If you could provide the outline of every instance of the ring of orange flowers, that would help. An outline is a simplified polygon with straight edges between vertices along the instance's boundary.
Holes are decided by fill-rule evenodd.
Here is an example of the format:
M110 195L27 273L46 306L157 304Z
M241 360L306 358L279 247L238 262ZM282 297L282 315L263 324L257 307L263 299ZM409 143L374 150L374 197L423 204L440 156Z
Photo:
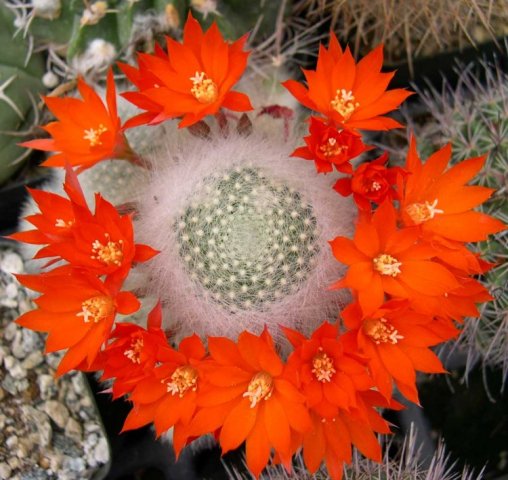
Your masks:
M386 90L393 73L382 73L382 45L356 64L348 48L343 51L332 33L329 48L321 47L316 70L304 70L307 87L291 79L283 84L302 104L321 116L311 116L309 134L292 155L315 162L317 173L337 171L347 174L333 186L341 196L353 195L359 211L354 238L338 237L329 242L336 260L348 266L345 276L331 287L350 289L353 299L335 324L325 322L308 338L294 330L280 326L293 350L284 362L266 328L258 335L245 330L236 341L223 337L208 337L205 345L196 335L184 338L176 348L170 345L162 326L160 303L149 314L146 328L130 323L115 322L116 313L133 314L141 305L133 293L120 290L133 264L149 261L157 252L149 246L134 243L132 217L120 213L97 193L94 213L88 208L73 167L80 171L110 157L139 161L127 142L124 129L181 117L180 127L192 126L225 108L242 113L252 108L247 95L230 90L245 70L248 53L243 51L246 36L234 43L225 42L215 24L205 33L190 15L185 26L182 44L168 38L166 54L159 46L154 55L139 54L139 67L120 66L138 90L123 95L144 111L121 125L117 114L115 84L109 73L106 105L82 79L78 84L82 99L44 98L58 120L43 127L52 138L25 142L24 146L57 153L45 161L48 166L66 166L65 197L42 191L30 191L41 212L26 218L36 228L11 235L16 240L42 246L35 256L65 263L38 275L17 275L22 284L42 294L34 301L38 308L19 317L18 324L47 333L46 351L66 350L56 374L74 369L102 371L102 380L112 380L112 397L126 396L134 405L122 429L127 430L153 423L158 436L172 428L175 454L200 435L214 434L224 453L246 443L246 464L257 477L270 460L291 467L291 456L302 448L306 467L313 473L325 462L331 479L342 479L343 464L350 462L352 444L370 459L381 460L381 451L375 433L390 433L389 425L376 408L403 408L393 397L394 385L407 400L417 403L416 371L438 373L446 371L430 347L456 337L465 316L478 316L476 304L490 299L489 292L472 276L483 273L491 266L465 246L465 242L479 241L505 228L500 221L472 209L491 196L492 189L466 185L482 167L486 157L468 159L448 169L451 150L448 145L421 162L412 137L405 167L386 167L387 155L353 169L350 160L371 148L364 144L359 130L385 130L401 126L386 115L412 93L402 89Z

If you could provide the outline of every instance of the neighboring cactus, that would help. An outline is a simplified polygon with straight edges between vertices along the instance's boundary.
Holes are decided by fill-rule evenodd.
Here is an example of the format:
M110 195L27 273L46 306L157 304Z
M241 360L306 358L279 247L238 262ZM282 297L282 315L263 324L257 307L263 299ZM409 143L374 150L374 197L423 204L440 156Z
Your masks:
M382 42L385 46L385 59L387 63L396 64L402 61L408 62L411 72L413 59L435 55L441 52L478 44L507 34L508 14L508 4L502 1L482 0L405 0L401 1L343 0L300 0L300 6L307 16L321 17L328 14L332 20L332 29L343 43L348 43L358 57Z
M135 51L145 49L153 52L153 40L163 40L163 34L180 35L179 30L188 12L192 11L203 25L207 27L215 20L226 38L236 39L247 31L256 30L256 41L262 41L272 33L280 23L280 8L277 2L265 2L261 0L246 3L238 0L225 0L218 2L211 0L125 0L91 1L87 4L81 0L48 0L44 2L33 0L26 2L19 0L7 0L6 5L17 13L16 25L24 37L29 36L40 46L45 46L54 54L49 57L60 67L59 74L65 77L73 77L77 73L93 77L98 72L92 72L80 63L87 61L79 59L89 50L91 44L99 40L116 53L103 68L97 68L102 72L117 58L122 58L126 52L131 58ZM93 56L100 56L96 50ZM65 70L65 62L69 68Z
M12 42L12 35L14 34L13 15L4 5L0 5L0 42L9 48L2 48L0 55L0 169L0 185L7 181L21 166L21 162L26 156L27 150L16 145L20 140L19 131L29 128L34 121L33 108L37 95L43 88L41 80L44 71L43 60L40 54L32 54L29 46L21 42Z

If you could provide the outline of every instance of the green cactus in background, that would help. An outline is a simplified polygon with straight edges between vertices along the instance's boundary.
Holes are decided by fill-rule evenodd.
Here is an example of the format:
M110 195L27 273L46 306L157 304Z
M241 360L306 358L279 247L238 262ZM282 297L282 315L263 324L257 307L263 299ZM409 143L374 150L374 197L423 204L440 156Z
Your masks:
M459 50L471 45L476 46L507 34L508 7L506 2L487 0L375 0L298 0L302 14L315 20L327 15L331 20L331 28L342 42L348 42L355 56L363 56L381 42L385 47L385 61L391 65L408 61L410 71L413 76L413 61L418 58L429 57L445 51Z
M8 0L7 4L18 11L19 26L26 34L32 36L38 45L46 45L56 51L69 62L77 55L84 53L90 42L97 39L101 39L113 45L118 53L124 52L132 39L138 17L147 14L160 17L162 26L166 25L166 34L182 26L188 11L191 10L204 27L208 28L215 20L226 38L237 38L246 32L255 28L261 37L274 31L279 8L278 2L227 0L219 2L212 0L115 0L82 2L82 0L53 1L60 6L53 15L49 16L37 10L35 2L20 3L20 0Z
M44 71L44 64L42 55L31 53L29 45L22 42L11 42L15 29L13 23L14 17L7 7L0 3L0 41L2 45L9 45L9 48L2 48L0 54L0 185L7 181L22 165L22 160L26 156L27 150L16 145L22 139L14 133L29 128L34 122L34 104L37 100L37 94L44 88L41 81Z

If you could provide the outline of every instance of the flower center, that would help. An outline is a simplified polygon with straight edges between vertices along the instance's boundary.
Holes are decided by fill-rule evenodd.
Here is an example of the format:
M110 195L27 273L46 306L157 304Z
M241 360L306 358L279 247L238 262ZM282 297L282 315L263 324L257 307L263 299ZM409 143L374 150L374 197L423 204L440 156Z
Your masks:
M400 339L401 341L404 337L398 333L398 332L384 317L379 319L368 319L364 321L363 325L363 329L366 334L373 339L374 343L378 344L385 343L397 344Z
M102 124L100 124L97 129L89 128L91 129L84 130L84 134L83 138L89 141L90 145L90 147L93 147L98 145L102 145L102 143L100 139L101 135L107 131L108 129Z
M194 76L189 78L193 84L191 92L198 102L207 104L212 103L217 99L218 95L218 90L217 86L214 81L208 78L205 72L196 72Z
M348 145L340 145L335 138L331 137L327 141L322 143L319 148L319 149L325 157L333 157L339 155L348 150Z
M331 107L338 113L342 116L344 120L348 120L351 116L357 107L359 107L359 103L355 102L355 98L352 93L352 91L347 91L344 89L337 89L336 94L334 98L331 102Z
M104 244L97 240L92 243L92 251L94 255L90 255L92 259L97 260L107 265L115 265L120 266L123 260L124 256L123 252L123 248L124 240L119 240L118 242L109 240L109 234L106 234L107 242Z
M124 351L124 355L130 360L134 363L139 364L141 363L141 351L144 345L144 341L142 337L137 337L132 340L130 345L130 349Z
M427 200L423 203L412 203L405 208L407 213L415 224L420 224L429 220L433 218L437 214L443 214L444 211L435 207L437 207L438 199L436 199L430 204Z
M374 180L371 184L370 189L372 191L379 191L381 188L381 184L379 182L375 181Z
M59 228L64 228L68 229L72 227L74 224L74 220L72 220L66 221L60 218L58 218L57 220L56 218L55 226Z
M402 264L395 258L390 255L386 254L381 254L372 260L374 264L374 269L383 275L386 275L394 277L401 273L400 268Z
M177 368L170 377L170 381L166 382L167 390L170 393L174 396L174 395L178 394L181 399L188 390L196 391L197 387L198 373L196 369L189 365L185 365Z
M253 376L248 386L247 391L243 395L243 397L248 398L250 402L250 408L254 408L262 399L266 400L270 398L273 391L273 379L268 373L264 372L260 372Z
M83 317L84 323L97 323L107 318L113 314L115 310L112 299L106 296L98 296L87 299L82 304L82 311L76 314L79 317Z
M332 377L336 372L332 359L324 352L323 352L321 346L319 349L320 351L313 357L312 362L312 373L314 374L318 381L325 383L326 382L330 382Z

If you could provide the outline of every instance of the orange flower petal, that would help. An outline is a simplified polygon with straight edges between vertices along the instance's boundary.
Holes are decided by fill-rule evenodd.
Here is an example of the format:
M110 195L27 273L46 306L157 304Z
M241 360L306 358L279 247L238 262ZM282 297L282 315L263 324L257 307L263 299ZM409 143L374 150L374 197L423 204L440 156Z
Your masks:
M255 424L258 411L258 408L251 408L248 399L242 399L231 411L227 416L222 427L220 435L220 442L223 454L238 447L247 437Z

